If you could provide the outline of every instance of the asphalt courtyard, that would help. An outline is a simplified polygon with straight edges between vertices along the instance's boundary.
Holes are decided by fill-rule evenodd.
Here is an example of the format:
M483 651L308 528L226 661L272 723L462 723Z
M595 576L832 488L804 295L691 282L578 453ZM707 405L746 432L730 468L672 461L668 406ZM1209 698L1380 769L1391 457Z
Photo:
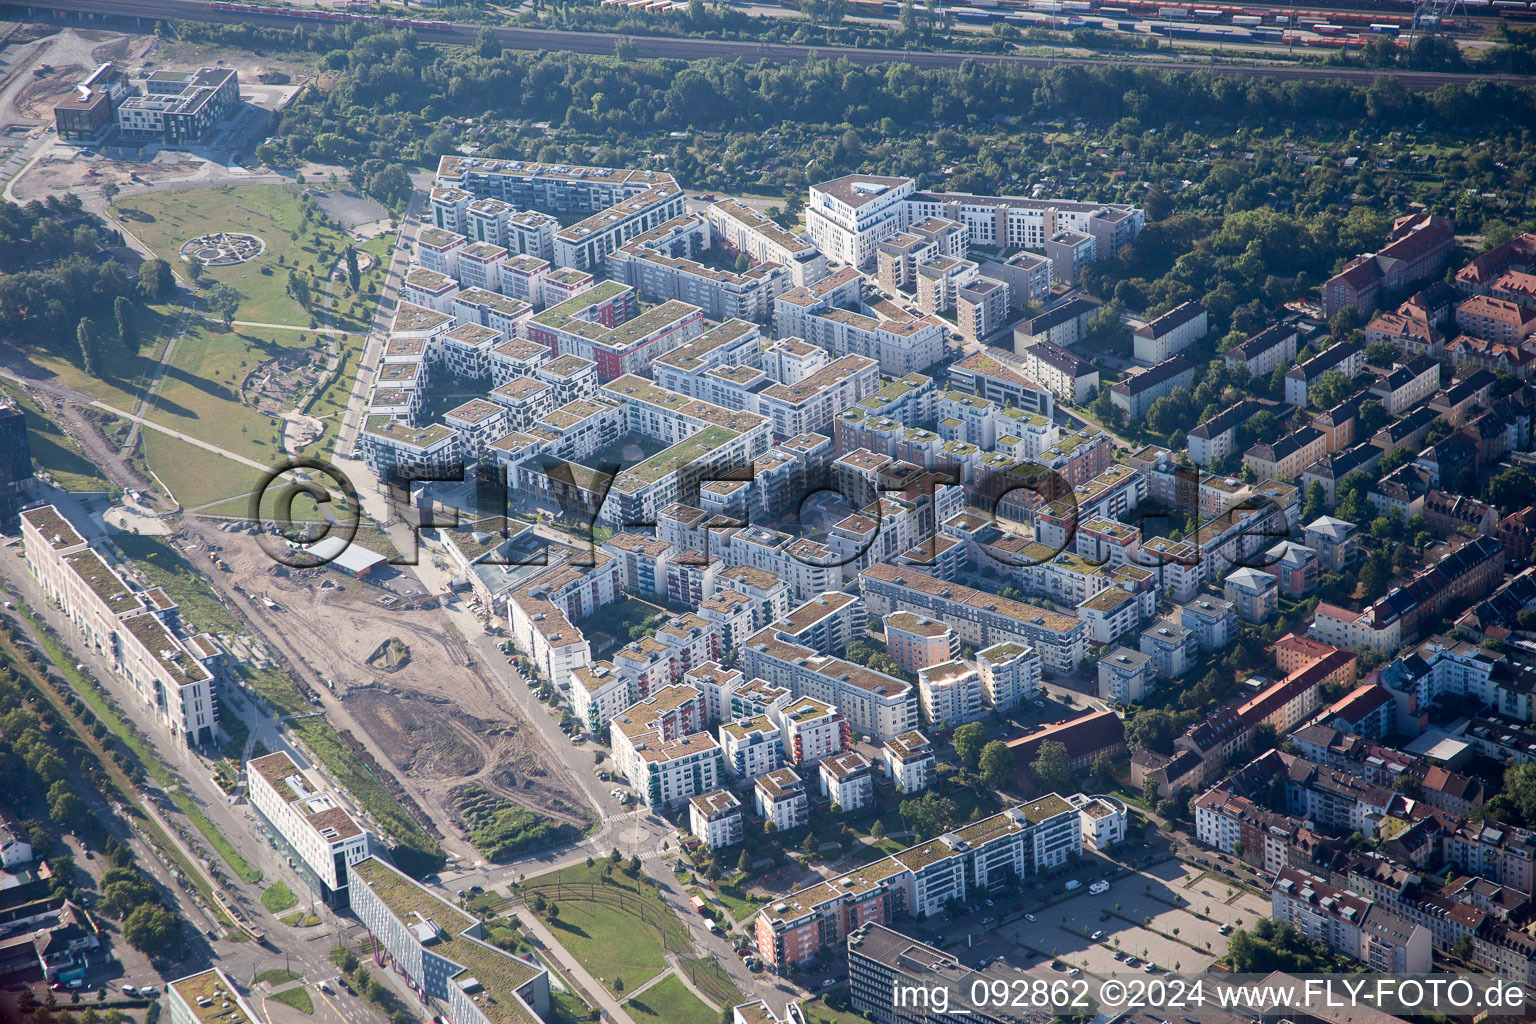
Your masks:
M1035 910L1036 921L1013 920L977 939L987 955L1003 957L1005 962L1024 969L1058 960L1091 976L1125 978L1144 974L1143 968L1128 965L1129 958L1183 974L1201 972L1226 952L1226 937L1221 934L1222 926L1242 927L1269 913L1267 900L1231 886L1225 878L1171 860L1144 872L1113 877L1108 892L1092 895L1087 884L1073 894L1057 897L1053 905Z

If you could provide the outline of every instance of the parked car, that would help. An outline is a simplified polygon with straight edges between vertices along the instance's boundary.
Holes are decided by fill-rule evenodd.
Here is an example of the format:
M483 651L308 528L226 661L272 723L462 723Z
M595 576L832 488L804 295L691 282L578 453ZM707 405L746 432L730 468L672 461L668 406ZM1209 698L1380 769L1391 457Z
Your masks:
M1027 921L1033 923L1037 920L1036 915L1027 912L1024 916Z

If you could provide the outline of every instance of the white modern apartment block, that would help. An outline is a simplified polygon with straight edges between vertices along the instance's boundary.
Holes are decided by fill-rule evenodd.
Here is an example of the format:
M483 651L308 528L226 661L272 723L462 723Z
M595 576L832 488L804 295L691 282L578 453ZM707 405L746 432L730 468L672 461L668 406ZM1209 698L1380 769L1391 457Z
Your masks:
M852 739L852 731L848 722L836 707L811 697L799 697L771 713L771 717L779 725L784 754L792 765L813 764L848 749Z
M1102 852L1123 841L1126 835L1127 809L1124 803L1115 797L1100 795L1088 795L1079 793L1067 798L1077 810L1082 831L1083 848Z
M919 698L924 722L929 727L946 730L982 717L984 713L980 675L974 666L962 660L955 660L921 669L918 673Z
M799 697L810 697L837 709L855 731L871 736L881 742L916 728L918 711L915 688L903 681L843 660L818 655L813 649L779 639L772 626L749 638L742 655L743 670L749 675L788 687Z
M211 743L216 737L218 711L212 658L195 656L187 643L172 631L179 618L176 604L159 588L136 590L92 548L55 506L46 505L21 512L20 522L27 563L50 599L59 605L81 633L87 646L109 658L171 734L190 746Z
M297 856L295 863L302 877L330 907L347 906L347 867L369 857L369 836L359 827L315 773L301 769L287 752L278 751L247 762L248 792L252 805L282 839L288 850Z
M381 482L386 482L394 473L409 479L452 479L462 465L457 431L442 424L433 424L417 427L387 416L376 415L366 418L361 438L365 463Z
M754 785L754 805L759 816L773 825L776 831L784 831L801 827L809 822L809 800L803 780L793 769L785 767L758 778Z
M1069 230L1093 237L1098 253L1112 253L1134 240L1144 221L1143 211L1133 206L1009 196L989 197L963 193L917 192L914 178L852 174L817 184L810 187L806 215L810 239L830 259L864 268L874 263L878 242L927 218L943 218L966 226L971 244L1002 250L1025 249L1044 251L1052 237Z
M1137 328L1133 333L1133 352L1136 360L1150 364L1161 363L1204 337L1208 330L1208 312L1197 303L1184 302Z
M667 807L720 787L724 767L719 744L705 730L705 701L698 690L688 685L666 686L623 711L610 725L610 738L615 762L648 807Z
M784 743L781 729L767 713L725 722L719 728L719 739L727 772L739 779L754 779L782 767L784 760Z
M608 727L609 723L634 702L634 687L631 679L617 671L611 662L602 661L576 668L569 673L569 692L572 714L581 721L589 734L597 734Z
M774 319L776 331L782 336L795 336L838 355L859 355L879 361L881 373L899 377L925 369L944 355L947 323L933 314L915 313L885 298L868 304L862 300L859 285L862 279L849 267L810 286L792 289L776 297Z
M740 319L730 319L708 328L703 333L653 360L652 375L659 386L693 398L708 399L708 389L704 386L705 374L718 367L731 368L740 366L757 367L761 366L763 342L761 329L756 325Z
M737 200L726 198L707 207L706 214L714 242L746 255L755 262L780 264L788 268L793 286L803 286L814 283L827 275L826 258L805 235L792 232L782 228L764 215Z
M712 852L740 844L744 837L744 817L742 805L735 795L722 788L691 798L689 810L690 831Z
M1042 684L1042 663L1039 655L1031 646L1013 642L1001 642L976 653L976 664L982 692L982 700L988 709L1006 711L1025 701L1035 697Z
M882 748L882 762L884 772L895 784L899 793L909 794L928 788L936 779L937 759L932 744L923 733L914 730L888 740Z
M1116 701L1123 704L1140 703L1155 687L1154 662L1149 655L1123 647L1117 647L1098 662L1098 694L1101 699Z
M371 857L349 867L351 908L373 938L375 959L379 966L400 972L425 1006L445 1005L445 1017L457 1024L535 1024L552 1012L548 971L534 960L515 956L486 941L483 924L379 859Z
M639 235L685 213L685 197L670 174L653 171L485 159L450 154L440 158L431 202L436 226L466 234L468 207L477 199L497 199L508 206L551 214L582 212L593 215L575 224L553 231L551 256L558 265L592 271L601 266L603 258ZM463 211L463 222L438 212L439 204Z
M878 242L904 229L909 220L906 201L915 191L915 179L869 175L849 175L811 186L806 211L807 232L813 244L830 259L861 268L874 264Z
M872 804L874 795L873 775L869 761L857 751L848 751L821 761L818 771L822 795L845 812L859 810Z

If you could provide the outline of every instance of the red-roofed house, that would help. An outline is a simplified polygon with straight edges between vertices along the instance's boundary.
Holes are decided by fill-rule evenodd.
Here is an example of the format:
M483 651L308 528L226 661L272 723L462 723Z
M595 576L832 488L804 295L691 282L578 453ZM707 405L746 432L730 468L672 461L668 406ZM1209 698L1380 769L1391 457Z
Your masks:
M1400 218L1395 222L1387 244L1376 254L1363 255L1351 261L1323 286L1324 314L1330 318L1341 309L1352 308L1367 315L1378 306L1384 297L1403 295L1416 282L1439 275L1454 244L1454 233L1451 223L1443 217L1431 215L1411 215Z

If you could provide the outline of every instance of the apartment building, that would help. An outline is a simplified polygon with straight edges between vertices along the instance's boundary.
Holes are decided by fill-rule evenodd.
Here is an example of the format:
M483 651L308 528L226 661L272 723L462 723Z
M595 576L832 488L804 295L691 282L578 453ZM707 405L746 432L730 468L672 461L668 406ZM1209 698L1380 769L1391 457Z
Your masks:
M852 730L883 741L917 727L917 700L914 688L906 682L840 659L819 655L810 648L781 640L771 627L749 638L742 655L743 673L789 688L799 698L809 697L838 711Z
M924 724L933 729L947 730L982 717L984 713L981 681L975 665L962 660L952 660L921 669L918 673L919 701Z
M820 762L818 772L822 797L845 812L861 810L871 805L874 799L874 788L873 775L870 763L864 756L856 751L848 751L827 758Z
M526 338L547 347L553 355L573 355L596 362L600 381L610 381L628 374L648 373L653 359L697 336L705 330L704 315L697 305L671 300L641 312L634 288L616 281L606 281L534 316L526 326Z
M1141 372L1110 385L1109 393L1112 403L1126 413L1129 421L1137 421L1143 418L1153 402L1168 395L1176 388L1188 388L1193 379L1194 365L1182 357L1176 355Z
M784 767L759 777L754 784L754 803L757 814L767 823L772 823L777 831L787 831L802 827L809 822L809 801L803 780L792 768Z
M805 235L786 230L756 210L734 199L723 199L712 204L705 210L713 243L746 255L755 262L778 264L788 269L793 286L801 287L816 283L828 273L826 258Z
M1060 401L1080 405L1088 403L1099 386L1099 373L1092 361L1078 356L1048 341L1041 341L1023 349L1020 354L1024 356L1024 368L1031 377L1038 381Z
M1223 356L1227 369L1244 368L1251 378L1267 378L1277 367L1290 365L1294 360L1298 351L1299 333L1294 323L1283 322L1273 324L1229 349Z
M1000 331L1007 323L1010 307L1010 285L992 278L981 276L959 286L955 294L956 321L961 335L966 341L979 342Z
M1324 433L1309 424L1268 444L1255 444L1244 453L1243 460L1261 480L1297 479L1303 469L1317 462L1326 454L1326 439Z
M1046 675L1073 672L1085 655L1087 631L1085 625L1074 617L1000 597L936 578L911 567L877 564L860 571L859 583L869 614L881 616L899 607L948 623L964 643L979 647L1008 642L1029 646L1038 653Z
M483 924L376 857L348 866L352 911L372 936L375 961L379 968L398 971L425 1006L441 1005L454 1024L536 1024L552 1012L548 971L534 960L512 955L487 941Z
M728 790L718 789L693 797L690 801L689 809L690 831L712 853L738 845L743 842L745 831L743 807L738 798Z
M886 741L882 748L882 764L884 772L902 794L912 794L927 788L935 782L937 758L931 743L923 733L913 730Z
M1394 417L1400 416L1424 404L1440 388L1440 362L1424 356L1415 356L1396 364L1388 374L1378 377L1369 389L1369 394L1381 403L1388 415Z
M195 747L215 742L218 731L218 705L214 667L220 654L210 638L206 644L186 642L172 630L180 622L176 604L159 588L136 589L102 558L53 504L24 510L19 517L27 564L48 597L62 609L90 648L107 657L175 739Z
M1009 287L1009 306L1012 311L1019 312L1029 307L1032 302L1048 302L1053 282L1052 260L1036 254L1022 251L1013 254L1001 262L984 259L980 261L982 275L1006 283Z
M980 397L1004 407L1010 406L1051 420L1054 410L1053 393L1036 381L1024 376L982 352L977 352L951 365L949 369L950 385L953 389Z
M1101 699L1126 704L1140 703L1152 692L1156 684L1155 676L1156 664L1150 655L1123 647L1117 647L1098 662L1098 694Z
M1082 837L1076 809L1062 797L1050 794L816 885L791 894L765 907L756 921L756 944L759 956L776 968L805 960L838 943L867 923L886 924L905 916L933 916L952 900L967 900L1001 886L1058 867L1081 850Z
M860 355L878 361L881 372L895 377L922 371L944 356L947 323L933 314L913 312L889 300L878 299L868 304L861 299L860 277L840 272L808 287L795 288L776 297L773 323L779 335L801 338L836 355Z
M229 977L216 967L166 983L166 998L171 1024L241 1024L260 1020Z
M344 909L348 904L348 867L370 856L370 839L315 773L302 769L287 752L279 751L247 762L247 789L251 804L281 840L299 873L327 906Z
M1418 282L1440 275L1454 243L1454 228L1445 218L1427 214L1400 217L1394 223L1386 243L1378 252L1357 257L1323 284L1324 315L1330 319L1343 308L1351 308L1367 316L1384 300L1404 295Z
M816 763L847 750L852 742L852 728L836 707L810 697L798 697L769 714L778 726L785 757L793 765L798 766Z
M744 366L759 368L762 362L762 333L757 325L738 319L731 319L717 325L710 326L701 334L653 360L651 373L659 386L692 398L705 399L708 395L704 375L717 367L731 368Z
M648 807L667 807L720 787L724 766L720 745L705 730L705 706L702 694L690 685L665 686L620 713L610 725L610 740L615 762Z
M1149 364L1162 363L1201 339L1208 333L1208 313L1199 303L1183 302L1132 331L1133 356L1136 360Z
M463 468L458 431L443 424L432 424L422 427L415 427L389 416L371 415L365 420L361 438L365 463L381 483L394 479L457 479Z
M1068 348L1086 339L1090 320L1101 308L1098 304L1080 297L1074 297L1014 326L1014 348L1017 353L1044 340L1062 348Z
M1012 642L1001 642L977 651L975 662L982 689L982 701L989 710L1008 711L1027 699L1033 699L1040 688L1042 672L1040 656L1028 645Z
M883 620L886 648L887 652L902 670L913 673L958 657L959 649L958 637L943 623L904 611L887 614Z
M782 730L771 712L724 722L718 731L726 772L739 779L754 779L783 767L785 743Z
M1288 404L1305 408L1309 402L1308 386L1325 372L1338 371L1351 380L1360 373L1364 366L1364 349L1356 343L1344 341L1336 343L1305 362L1287 371L1284 380L1284 401Z
M195 71L155 70L138 82L142 92L127 96L118 103L115 112L119 131L125 139L159 142L171 146L195 145L206 142L220 123L230 118L240 103L238 73L232 68L203 67Z
M1164 619L1145 630L1139 636L1139 651L1152 659L1153 670L1157 675L1173 678L1183 676L1198 657L1199 645L1195 634L1192 630L1169 619Z
M1432 950L1429 929L1411 923L1351 891L1337 889L1320 876L1292 867L1282 868L1277 874L1271 889L1271 911L1275 922L1290 925L1307 938L1323 943L1331 950L1366 965L1371 970L1386 974L1413 974L1431 971Z
M792 285L788 268L778 264L760 263L743 270L730 270L704 264L704 252L710 248L710 231L703 217L685 215L638 236L605 259L608 278L634 287L649 301L679 300L700 307L711 320L741 319L766 324L773 315L773 299Z
M1467 334L1496 343L1519 345L1536 332L1536 308L1488 295L1477 295L1458 304L1455 311L1455 325Z

